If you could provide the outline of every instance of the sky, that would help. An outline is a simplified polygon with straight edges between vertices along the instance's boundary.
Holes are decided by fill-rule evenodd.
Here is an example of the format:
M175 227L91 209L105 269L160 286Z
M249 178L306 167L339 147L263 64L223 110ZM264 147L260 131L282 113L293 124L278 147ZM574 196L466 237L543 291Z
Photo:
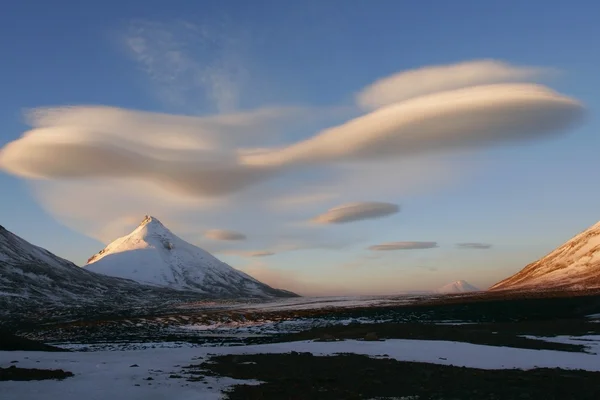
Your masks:
M134 229L147 214L155 216L176 234L267 283L308 295L383 294L433 289L461 278L483 289L512 274L600 219L598 175L600 58L598 48L600 3L592 1L373 1L158 1L48 2L24 0L6 5L0 17L1 74L0 119L0 224L29 241L81 265L106 244Z

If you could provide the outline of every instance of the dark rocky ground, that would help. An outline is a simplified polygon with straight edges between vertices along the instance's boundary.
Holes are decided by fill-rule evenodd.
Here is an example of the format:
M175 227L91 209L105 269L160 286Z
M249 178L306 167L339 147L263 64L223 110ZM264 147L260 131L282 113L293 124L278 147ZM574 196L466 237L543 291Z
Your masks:
M39 351L62 352L66 350L38 342L14 335L4 331L0 331L0 351Z
M259 323L284 324L290 321L310 320L318 329L304 335L318 335L324 327L339 325L341 321L355 321L364 320L377 324L412 324L397 329L392 337L439 338L459 336L474 343L491 344L507 341L503 334L506 330L512 335L523 334L553 336L559 334L583 335L600 328L600 324L586 323L586 315L600 313L600 294L596 293L559 293L518 293L510 295L504 292L416 299L412 304L389 307L328 308L300 310L228 309L217 308L195 309L177 308L131 312L121 311L113 313L90 311L85 318L74 318L66 313L61 320L53 313L45 317L40 315L37 323L23 322L17 319L0 321L2 325L21 336L49 343L71 342L76 343L182 341L198 343L206 343L216 340L201 337L195 332L173 329L181 326L197 324L210 325L217 323ZM268 337L243 339L243 343L260 343L298 338L303 336L288 336L289 330L282 329L280 334L272 333L273 326L268 326ZM471 326L450 327L438 326L424 326L444 321L454 321L478 324L475 328ZM527 345L526 340L517 339L514 343ZM259 326L253 333L264 333ZM498 337L491 336L496 331L501 333ZM216 339L225 343L230 340Z
M0 381L21 381L44 380L60 380L74 376L71 372L60 369L55 370L43 369L36 369L20 368L15 365L13 365L7 368L0 368Z
M264 382L258 385L237 385L226 395L229 400L344 400L385 398L389 399L440 400L493 400L524 399L565 400L570 399L595 400L600 398L600 373L557 369L511 370L486 370L399 361L388 359L375 359L364 356L351 354L328 357L320 357L302 353L213 357L210 362L198 366L199 372L207 375L226 376L241 379L254 379Z

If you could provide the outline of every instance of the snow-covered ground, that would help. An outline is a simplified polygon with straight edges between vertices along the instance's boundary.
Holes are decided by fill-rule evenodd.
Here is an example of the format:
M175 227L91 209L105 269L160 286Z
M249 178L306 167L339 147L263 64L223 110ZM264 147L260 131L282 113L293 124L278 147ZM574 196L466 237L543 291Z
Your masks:
M86 398L90 400L147 399L220 399L222 390L239 381L228 378L204 378L205 382L188 382L184 366L203 363L212 355L229 354L286 353L291 351L310 352L316 355L331 355L339 353L353 353L379 357L385 356L399 360L421 362L486 369L518 369L549 368L581 369L591 371L600 371L600 355L593 354L487 346L445 341L431 341L394 339L376 342L355 341L325 342L313 342L309 341L233 347L157 348L134 351L112 351L57 353L31 352L0 352L0 367L15 365L24 368L62 369L73 372L75 376L62 381L0 382L0 392L3 400L24 399L66 400Z
M593 315L589 315L586 317L593 321L596 322L600 322L600 314L591 314Z

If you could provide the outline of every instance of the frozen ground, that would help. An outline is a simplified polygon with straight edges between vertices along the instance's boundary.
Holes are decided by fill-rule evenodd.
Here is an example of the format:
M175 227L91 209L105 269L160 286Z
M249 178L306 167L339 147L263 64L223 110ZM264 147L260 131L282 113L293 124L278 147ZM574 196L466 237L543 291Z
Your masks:
M308 341L233 347L177 347L158 348L163 344L156 344L156 348L133 351L111 351L56 353L30 352L0 352L0 368L15 365L22 368L63 369L76 375L63 381L34 381L26 382L8 381L0 382L0 392L3 400L31 399L64 400L85 398L90 400L147 399L221 399L221 391L229 386L240 382L229 378L204 377L202 381L191 382L184 366L205 362L211 355L304 352L310 352L316 355L331 355L341 353L354 353L377 357L386 356L397 360L421 362L486 369L507 369L558 368L600 371L600 356L596 354L510 348L478 345L445 341L402 340L401 339L373 342L357 341L321 342Z

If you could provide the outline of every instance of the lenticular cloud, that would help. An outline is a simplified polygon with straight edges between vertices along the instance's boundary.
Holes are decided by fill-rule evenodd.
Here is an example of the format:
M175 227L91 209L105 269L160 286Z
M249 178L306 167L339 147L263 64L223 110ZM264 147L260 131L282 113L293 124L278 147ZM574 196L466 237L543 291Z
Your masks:
M399 205L379 202L360 202L356 203L344 204L331 209L324 213L314 218L313 221L320 224L338 224L363 220L379 218L398 213L400 209Z
M451 66L430 67L406 72L384 79L365 89L357 102L376 109L339 125L330 127L302 140L277 147L259 146L250 138L257 137L275 121L286 120L293 111L284 107L208 117L194 117L142 112L108 107L68 107L36 110L30 120L34 128L0 150L0 168L15 175L34 180L79 180L88 178L129 179L151 182L177 194L200 198L226 196L280 175L306 167L323 168L340 163L362 163L458 149L487 147L507 143L539 139L565 132L581 119L584 107L577 100L560 94L542 85L527 83L506 83L535 77L540 71L535 68L520 68L487 60ZM420 83L411 82L410 76L421 76Z

